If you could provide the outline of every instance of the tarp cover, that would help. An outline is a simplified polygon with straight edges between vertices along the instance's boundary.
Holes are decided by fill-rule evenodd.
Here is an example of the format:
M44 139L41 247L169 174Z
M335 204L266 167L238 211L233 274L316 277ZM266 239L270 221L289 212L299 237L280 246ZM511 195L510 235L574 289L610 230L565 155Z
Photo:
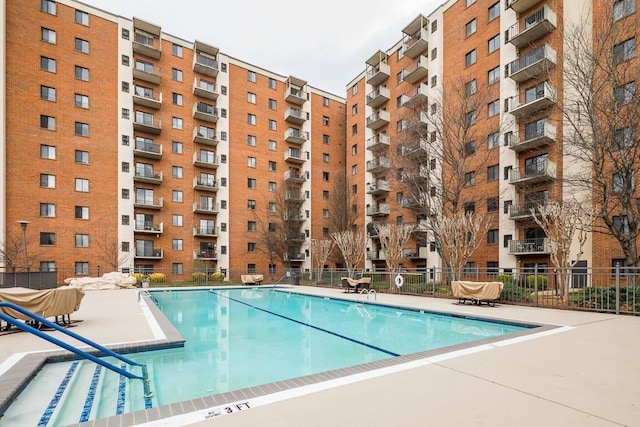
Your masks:
M48 317L59 316L69 314L79 309L81 301L84 297L84 293L81 289L67 286L63 286L55 289L41 290L35 290L21 287L7 288L0 289L0 302L7 302L15 304L42 317ZM25 320L31 319L7 307L0 307L0 312L15 318Z
M243 283L243 284L256 283L260 284L263 280L263 275L261 274L248 274L244 275L241 275L241 279Z
M502 282L483 282L461 281L452 281L452 290L455 297L460 298L471 299L481 301L490 301L498 299L504 286Z
M137 281L136 277L130 274L115 272L109 272L98 278L89 277L73 278L68 278L63 281L71 287L79 287L85 290L98 290L111 289L134 288Z

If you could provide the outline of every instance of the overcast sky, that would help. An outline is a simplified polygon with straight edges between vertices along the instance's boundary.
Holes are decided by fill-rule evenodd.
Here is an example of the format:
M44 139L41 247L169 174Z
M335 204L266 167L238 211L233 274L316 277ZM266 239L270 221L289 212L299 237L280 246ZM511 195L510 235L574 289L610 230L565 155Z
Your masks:
M292 75L307 81L311 86L345 97L345 86L365 68L365 61L378 49L386 50L402 38L402 29L419 14L428 15L445 0L319 0L315 1L295 0L233 0L224 2L212 0L80 0L108 12L128 18L137 17L160 26L163 32L191 41L199 40L217 47L225 54L285 76Z

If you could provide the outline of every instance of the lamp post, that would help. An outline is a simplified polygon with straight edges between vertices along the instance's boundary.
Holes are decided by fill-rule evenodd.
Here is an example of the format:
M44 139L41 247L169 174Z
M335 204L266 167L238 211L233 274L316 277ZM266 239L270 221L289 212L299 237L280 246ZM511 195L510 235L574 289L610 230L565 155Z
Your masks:
M28 261L27 242L26 231L27 227L30 222L25 220L18 220L20 221L16 221L20 226L23 232L24 255L25 257L25 268L27 272L28 284L29 289L30 287L30 269Z

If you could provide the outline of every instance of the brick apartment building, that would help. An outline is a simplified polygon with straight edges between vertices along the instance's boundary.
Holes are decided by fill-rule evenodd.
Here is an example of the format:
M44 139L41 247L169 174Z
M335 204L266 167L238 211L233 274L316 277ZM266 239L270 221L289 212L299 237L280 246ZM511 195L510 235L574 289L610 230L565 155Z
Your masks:
M272 270L278 276L284 267L259 249L262 229L272 227L271 215L284 208L289 225L288 260L293 267L310 268L310 240L326 238L330 229L330 195L336 175L346 172L358 215L356 227L370 231L366 268L384 268L384 253L370 229L372 222L420 224L424 213L415 214L412 198L403 193L397 159L420 154L439 140L428 116L442 113L436 99L454 99L458 89L486 101L465 115L474 125L474 133L464 147L475 166L459 196L464 208L488 215L492 221L485 245L473 256L470 267L511 269L550 265L544 232L531 219L530 206L572 195L562 183L566 159L562 149L564 118L554 107L563 91L563 25L581 20L592 0L449 0L427 15L419 15L398 32L399 38L390 49L373 51L360 74L347 84L345 98L312 87L302 78L277 74L222 53L212 40L191 42L163 32L160 25L136 18L129 19L71 0L2 0L4 30L0 65L4 77L0 143L4 154L0 219L5 248L19 247L23 233L17 221L27 221L29 268L60 271L62 275L93 275L119 268L170 273L172 280L187 280L195 267L237 273ZM611 236L593 235L585 245L584 266L609 266L624 256ZM408 243L403 266L415 269L441 265L427 233ZM428 161L424 173L450 177L455 172L442 163ZM635 12L634 0L618 1L625 12ZM16 254L13 265L23 269L24 261Z

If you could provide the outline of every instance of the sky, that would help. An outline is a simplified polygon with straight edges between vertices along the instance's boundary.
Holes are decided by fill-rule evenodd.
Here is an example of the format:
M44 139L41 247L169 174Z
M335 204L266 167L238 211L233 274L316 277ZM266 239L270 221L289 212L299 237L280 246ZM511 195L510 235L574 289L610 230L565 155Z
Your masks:
M402 29L421 13L426 16L445 0L319 0L315 1L293 0L235 0L222 2L218 0L80 0L85 3L126 18L136 17L160 26L163 32L191 41L198 40L217 47L225 54L284 76L291 75L307 81L310 85L344 98L346 85L365 69L365 61L379 49L386 50L402 38Z

